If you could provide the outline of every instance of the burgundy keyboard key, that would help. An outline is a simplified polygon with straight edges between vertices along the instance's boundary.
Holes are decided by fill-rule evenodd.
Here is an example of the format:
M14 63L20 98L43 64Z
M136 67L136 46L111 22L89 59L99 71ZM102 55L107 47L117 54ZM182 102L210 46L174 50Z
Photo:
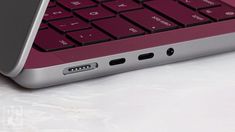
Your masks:
M174 1L170 0L157 0L153 1L145 2L146 5L151 8L173 19L178 22L187 27L188 26L192 26L200 24L204 24L210 22L210 20L202 15L183 6Z
M96 3L91 1L92 0L58 0L58 3L63 6L70 10L73 10L85 8L89 7L96 6Z
M64 32L68 32L78 30L85 29L90 27L90 25L86 23L82 20L78 18L70 18L68 19L60 20L58 21L50 22L50 26L51 25L60 31L66 33Z
M58 19L67 18L72 16L72 14L66 11L62 8L58 7L53 7L55 8L49 8L46 12L43 19L46 21L49 21Z
M87 29L85 30L84 30L68 33L68 36L74 40L76 41L83 46L95 43L108 41L112 39L100 31L96 29Z
M219 6L221 7L216 7L214 8L201 10L202 13L208 16L217 21L225 20L235 18L235 9L232 8L227 6Z
M62 49L70 48L75 46L75 44L74 44L62 35L61 35L58 33L51 29L45 29L47 30L43 30L39 31L35 40L35 45L42 49L42 50L47 51L52 51Z
M178 27L176 24L168 20L153 12L146 9L140 9L142 10L137 10L128 12L123 14L126 18L132 21L137 23L139 25L143 27L150 32L156 32L163 31L171 29L174 29Z
M56 6L55 2L49 2L48 7L48 8L55 7Z
M42 22L39 29L42 30L48 28L47 24L43 23Z
M99 19L111 17L115 16L115 14L114 14L106 9L105 9L102 7L95 7L93 8L89 8L76 11L76 14L80 16L89 21L97 20Z
M220 2L219 4L218 0L180 0L180 2L188 6L193 9L197 10L205 8L209 8L217 6L220 6Z
M141 5L130 0L114 0L116 1L112 1L104 3L104 5L108 8L109 8L114 11L116 12L120 12L136 9L138 9L142 7Z
M119 39L133 36L142 35L145 33L144 31L130 23L121 18L117 17L115 18L111 18L103 20L95 21L94 24L100 28L107 32L111 35L117 39Z

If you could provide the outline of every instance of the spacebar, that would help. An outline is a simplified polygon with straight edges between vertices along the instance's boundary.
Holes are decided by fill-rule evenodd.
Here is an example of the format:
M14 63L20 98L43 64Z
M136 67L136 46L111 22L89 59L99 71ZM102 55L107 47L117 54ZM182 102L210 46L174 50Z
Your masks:
M194 11L189 9L174 1L170 0L157 0L153 1L145 2L145 5L160 13L173 19L179 23L186 27L195 25L202 24L210 22L211 21L207 18Z

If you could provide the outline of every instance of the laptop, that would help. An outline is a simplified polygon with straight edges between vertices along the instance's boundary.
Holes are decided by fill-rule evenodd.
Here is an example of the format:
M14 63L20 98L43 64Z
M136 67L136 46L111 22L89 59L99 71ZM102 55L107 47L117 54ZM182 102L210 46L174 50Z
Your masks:
M211 55L235 50L235 0L2 0L0 3L0 38L1 42L0 49L0 72L6 76L11 78L20 85L26 88L41 88L99 77L160 65Z

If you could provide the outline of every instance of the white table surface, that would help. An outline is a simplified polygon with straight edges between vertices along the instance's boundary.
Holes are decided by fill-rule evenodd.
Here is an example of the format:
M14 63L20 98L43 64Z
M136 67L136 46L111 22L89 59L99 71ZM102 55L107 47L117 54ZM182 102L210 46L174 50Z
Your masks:
M157 67L106 77L98 79L80 82L51 88L32 91L20 88L11 81L1 76L0 79L0 132L235 132L235 53L224 54L200 59L179 63Z

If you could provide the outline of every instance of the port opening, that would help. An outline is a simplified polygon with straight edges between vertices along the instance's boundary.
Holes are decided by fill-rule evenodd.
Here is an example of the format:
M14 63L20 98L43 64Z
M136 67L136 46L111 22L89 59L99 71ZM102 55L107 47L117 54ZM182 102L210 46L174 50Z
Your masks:
M97 68L98 68L98 63L91 63L89 64L82 65L71 67L65 68L63 72L64 75L72 74L75 73L88 71L93 70Z
M123 64L127 61L126 60L125 58L122 58L118 59L112 60L109 62L110 66L113 66Z
M168 56L173 56L175 52L176 51L172 48L169 48L166 53Z
M147 54L143 54L139 55L138 59L141 60L145 60L150 59L154 57L154 53L145 53Z

